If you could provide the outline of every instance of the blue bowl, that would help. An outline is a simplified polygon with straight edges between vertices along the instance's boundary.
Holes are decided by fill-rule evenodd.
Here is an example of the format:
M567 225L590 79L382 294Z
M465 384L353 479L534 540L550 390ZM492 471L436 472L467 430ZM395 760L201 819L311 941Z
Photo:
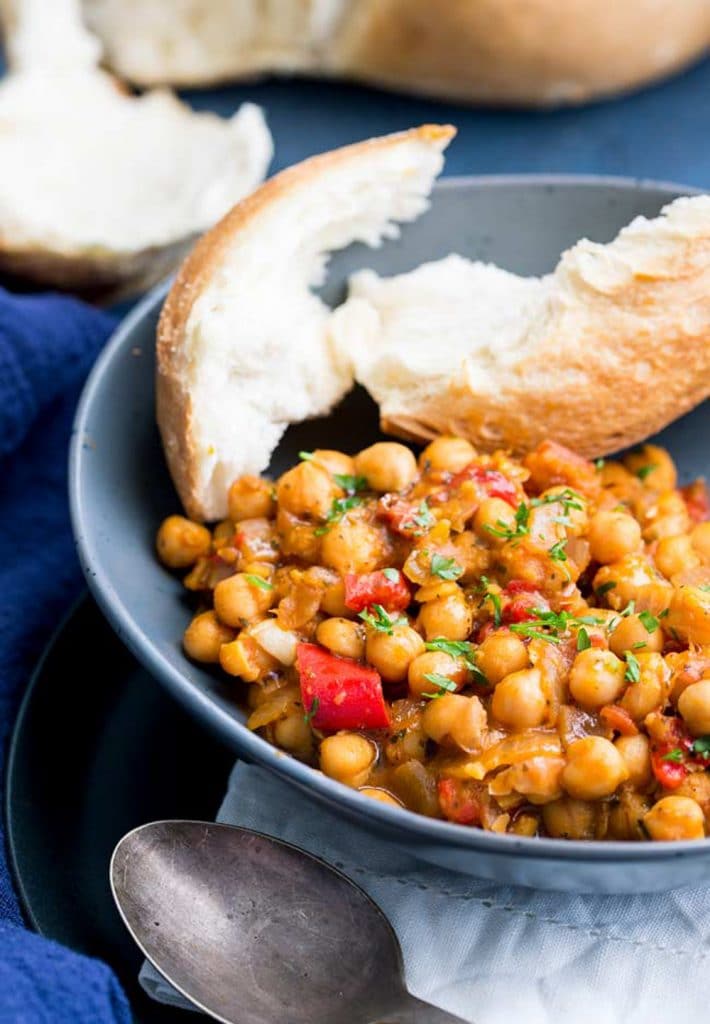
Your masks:
M710 842L651 843L585 842L503 836L430 819L368 799L283 753L244 727L245 714L235 705L228 682L185 658L180 639L191 614L181 582L159 566L153 549L156 530L163 517L181 508L166 469L154 418L154 342L157 319L167 288L166 284L149 294L122 323L93 369L77 412L70 464L70 491L72 516L79 557L92 592L121 639L161 684L244 758L259 763L356 822L436 864L501 882L561 891L608 893L633 893L666 890L710 879ZM662 206L686 190L669 185L597 178L516 177L445 179L436 186L430 211L377 251L356 244L333 258L323 296L329 303L340 301L349 272L367 265L384 274L398 273L453 251L497 263L521 274L540 274L552 269L562 251L582 236L605 242L636 215L656 216ZM323 443L354 452L380 437L375 406L364 392L356 390L327 418L294 426L287 432L274 457L271 469L276 474L297 461L297 452ZM669 448L685 481L708 471L709 410L707 403L662 432L657 441Z

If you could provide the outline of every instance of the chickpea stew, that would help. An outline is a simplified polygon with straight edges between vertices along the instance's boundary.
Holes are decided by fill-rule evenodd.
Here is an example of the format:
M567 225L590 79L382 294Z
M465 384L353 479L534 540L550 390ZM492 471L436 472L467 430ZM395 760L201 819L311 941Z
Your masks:
M662 840L701 839L710 834L710 500L702 480L680 489L669 453L649 444L617 461L591 463L551 440L519 460L503 452L480 456L464 439L441 436L416 457L405 445L381 441L353 456L329 449L302 453L300 462L274 482L248 475L233 482L228 495L229 517L211 529L176 515L165 519L157 534L158 555L169 569L189 571L184 580L199 606L182 639L189 658L216 665L238 681L249 709L248 725L272 743L369 797L434 817L499 833L581 839Z

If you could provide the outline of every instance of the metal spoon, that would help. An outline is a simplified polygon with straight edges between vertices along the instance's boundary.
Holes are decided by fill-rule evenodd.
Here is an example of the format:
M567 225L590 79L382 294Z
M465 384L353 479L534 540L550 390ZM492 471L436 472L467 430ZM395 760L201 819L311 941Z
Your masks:
M294 846L250 830L218 824L189 821L165 821L145 825L127 834L115 848L110 869L112 891L123 920L139 947L170 984L204 1012L227 1024L464 1024L461 1019L412 997L404 986L399 942L383 913L361 889L332 867Z

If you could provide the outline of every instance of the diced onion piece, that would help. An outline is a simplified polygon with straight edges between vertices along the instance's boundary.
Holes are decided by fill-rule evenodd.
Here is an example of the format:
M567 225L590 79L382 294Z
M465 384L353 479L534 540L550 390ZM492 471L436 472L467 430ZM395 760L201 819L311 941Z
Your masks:
M475 759L458 767L456 771L456 776L481 780L490 772L502 766L516 764L534 757L561 757L562 751L559 736L555 733L538 730L530 730L526 732L509 736L489 748Z
M289 686L275 692L273 696L265 701L256 708L249 717L246 724L249 729L254 730L270 724L286 716L289 711L300 699L300 693L297 687Z
M297 645L300 640L295 632L281 628L274 619L269 618L259 623L250 629L251 634L262 649L275 658L283 665L290 666L295 662Z

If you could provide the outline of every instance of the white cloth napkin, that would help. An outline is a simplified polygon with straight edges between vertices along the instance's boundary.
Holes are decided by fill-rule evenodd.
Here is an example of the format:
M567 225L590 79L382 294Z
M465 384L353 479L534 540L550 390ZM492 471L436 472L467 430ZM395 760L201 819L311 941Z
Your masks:
M381 906L397 932L403 952L410 992L476 1024L560 1024L665 1024L669 1021L704 1021L710 1001L710 887L648 896L572 896L497 885L427 864L337 816L262 769L237 762L217 820L248 827L282 838L313 852L349 875ZM140 979L145 990L157 1000L181 1006L187 1005L150 965L145 964Z

